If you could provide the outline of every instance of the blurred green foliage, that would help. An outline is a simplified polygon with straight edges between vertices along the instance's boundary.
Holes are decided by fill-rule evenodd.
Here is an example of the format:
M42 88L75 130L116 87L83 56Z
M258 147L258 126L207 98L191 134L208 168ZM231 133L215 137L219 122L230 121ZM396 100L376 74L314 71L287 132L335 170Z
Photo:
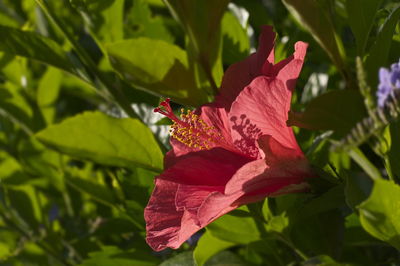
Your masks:
M396 265L400 263L400 216L399 124L397 117L372 130L370 139L363 143L355 141L345 150L331 150L361 119L373 113L374 104L364 104L366 98L375 100L379 69L400 58L400 8L396 0L230 0L213 1L191 0L0 0L0 243L0 265L7 265L260 265ZM294 42L301 40L310 44L304 67L295 91L289 123L306 129L295 128L297 140L321 176L313 185L313 193L282 196L240 208L208 225L196 246L194 239L180 249L155 253L146 245L143 212L153 187L153 178L161 172L163 155L168 149L166 125L152 111L162 97L169 97L176 103L191 108L211 101L218 90L224 70L231 64L247 57L256 48L260 25L272 24L279 37L276 41L276 59L280 60L292 54Z

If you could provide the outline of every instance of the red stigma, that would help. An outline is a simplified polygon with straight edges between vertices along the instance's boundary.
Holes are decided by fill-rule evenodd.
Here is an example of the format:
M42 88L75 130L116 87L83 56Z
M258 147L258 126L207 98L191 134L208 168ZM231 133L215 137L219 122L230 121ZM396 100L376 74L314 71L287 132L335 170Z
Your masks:
M158 107L153 110L153 111L161 114L167 117L173 121L177 121L179 120L175 115L170 105L170 98L166 98L165 100L160 103Z

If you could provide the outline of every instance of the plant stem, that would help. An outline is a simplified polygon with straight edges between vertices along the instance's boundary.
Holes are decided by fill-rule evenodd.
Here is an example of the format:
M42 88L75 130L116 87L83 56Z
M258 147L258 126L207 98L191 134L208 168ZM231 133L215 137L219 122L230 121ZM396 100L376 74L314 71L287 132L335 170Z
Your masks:
M276 236L277 240L278 240L285 244L290 248L304 261L308 260L308 258L302 251L298 249L293 245L291 241L287 240L281 233L277 233L276 231Z
M393 173L391 167L390 161L387 155L385 153L384 158L385 168L387 173L390 180L394 182L396 181Z

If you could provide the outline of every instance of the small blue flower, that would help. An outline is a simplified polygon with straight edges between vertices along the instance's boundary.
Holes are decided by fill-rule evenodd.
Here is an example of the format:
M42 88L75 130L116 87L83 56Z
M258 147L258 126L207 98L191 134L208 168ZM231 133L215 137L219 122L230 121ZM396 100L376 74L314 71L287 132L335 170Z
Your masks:
M387 99L391 93L395 90L400 90L400 60L399 62L391 65L391 69L390 70L385 68L380 68L379 75L380 82L378 88L377 94L379 107L383 107Z

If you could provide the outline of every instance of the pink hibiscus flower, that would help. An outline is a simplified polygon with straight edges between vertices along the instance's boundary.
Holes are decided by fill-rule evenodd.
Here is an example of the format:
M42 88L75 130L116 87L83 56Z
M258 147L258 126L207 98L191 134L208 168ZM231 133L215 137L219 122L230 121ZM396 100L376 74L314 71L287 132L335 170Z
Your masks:
M155 111L163 114L173 121L171 128L171 140L172 150L168 152L165 158L165 171L155 179L155 187L144 214L147 226L147 242L154 250L159 251L168 247L177 248L193 234L214 220L241 205L261 200L265 197L303 191L308 188L306 179L315 176L297 143L292 129L286 125L293 90L304 60L307 44L302 42L296 43L294 55L274 65L274 44L275 34L270 26L264 26L262 30L258 51L243 61L230 66L224 76L219 94L215 102L201 107L194 112L189 111L178 118L174 115L167 99Z

